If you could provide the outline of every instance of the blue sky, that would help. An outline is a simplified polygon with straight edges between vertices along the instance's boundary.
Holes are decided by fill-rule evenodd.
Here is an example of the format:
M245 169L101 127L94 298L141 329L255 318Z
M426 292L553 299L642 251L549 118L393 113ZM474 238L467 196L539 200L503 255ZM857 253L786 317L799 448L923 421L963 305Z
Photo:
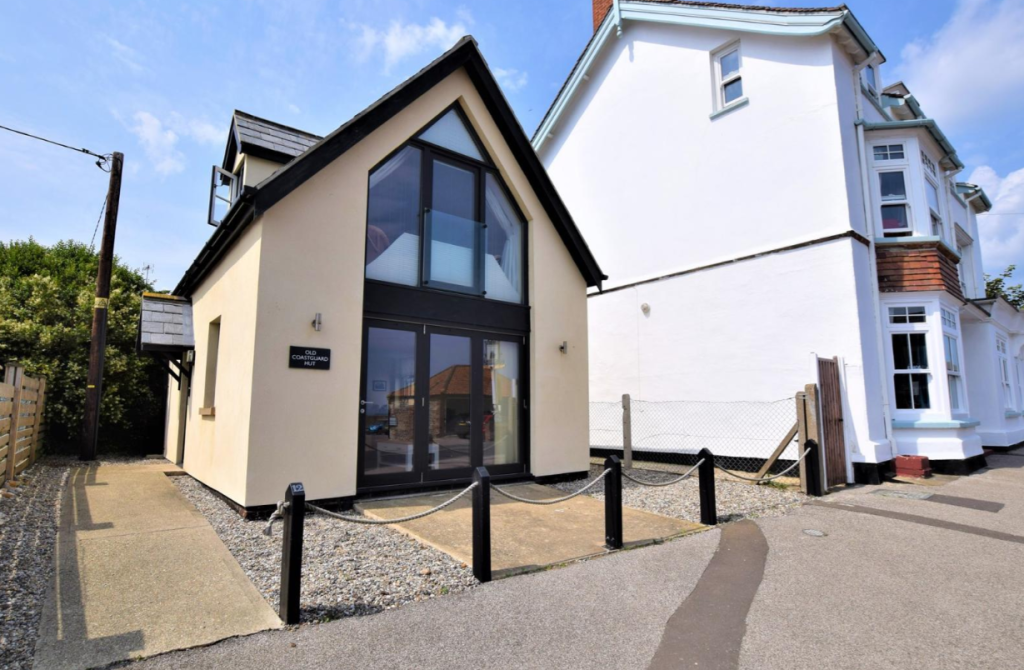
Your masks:
M466 32L475 36L525 129L531 133L592 33L590 0L538 0L455 2L400 0L317 2L231 1L96 2L8 2L0 30L0 123L103 153L119 149L127 156L116 250L132 266L150 265L158 288L172 288L212 231L205 223L211 165L220 161L233 108L325 135L447 48ZM968 167L961 177L981 183L996 202L995 213L981 224L986 271L997 271L1024 256L1024 33L1024 0L852 0L850 6L889 59L881 71L886 84L902 78L954 142ZM68 238L91 241L108 179L87 157L0 131L0 183L8 184L0 201L0 241L33 237L46 244ZM782 2L780 6L813 6L829 3Z

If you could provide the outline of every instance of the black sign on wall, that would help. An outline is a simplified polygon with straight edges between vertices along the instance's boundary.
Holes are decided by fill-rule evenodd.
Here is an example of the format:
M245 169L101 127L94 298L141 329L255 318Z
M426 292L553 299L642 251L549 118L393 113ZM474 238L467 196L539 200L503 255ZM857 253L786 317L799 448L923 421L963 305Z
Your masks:
M320 370L330 370L330 349L306 347L290 346L289 367Z

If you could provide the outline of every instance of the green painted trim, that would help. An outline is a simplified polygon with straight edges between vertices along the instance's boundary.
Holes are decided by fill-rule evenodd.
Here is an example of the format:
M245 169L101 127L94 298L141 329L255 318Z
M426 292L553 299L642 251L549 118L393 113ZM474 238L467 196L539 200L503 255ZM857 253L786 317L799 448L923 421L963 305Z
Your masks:
M960 254L944 240L936 236L922 236L913 235L902 237L875 237L875 246L900 246L913 245L940 244L958 260L961 258Z
M957 169L964 169L965 165L959 160L955 149L933 119L924 118L907 120L897 120L882 122L869 122L863 119L858 119L856 123L863 126L866 131L879 130L889 130L893 129L900 130L918 128L925 128L930 132L933 138L947 154L944 158L949 160Z
M965 420L916 421L914 420L892 420L892 426L895 429L962 429L975 427L980 425L980 420L969 418Z
M956 191L970 197L979 194L979 199L984 206L984 211L986 212L990 211L993 205L983 188L974 184L963 182L956 182Z
M711 113L708 117L713 120L734 110L745 106L749 103L749 99L745 96L734 101L721 109Z
M1016 411L1010 410L1006 410L1004 414L1005 418L1009 419L1021 417L1024 413Z

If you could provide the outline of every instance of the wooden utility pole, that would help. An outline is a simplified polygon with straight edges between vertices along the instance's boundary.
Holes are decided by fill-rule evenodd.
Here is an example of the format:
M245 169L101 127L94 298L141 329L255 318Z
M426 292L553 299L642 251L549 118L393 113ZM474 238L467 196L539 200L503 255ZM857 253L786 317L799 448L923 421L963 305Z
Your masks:
M83 461L96 459L97 447L107 326L107 313L114 253L114 244L121 186L123 153L114 152L112 158L103 232L100 249L91 334L89 366L85 402L85 413L80 457Z

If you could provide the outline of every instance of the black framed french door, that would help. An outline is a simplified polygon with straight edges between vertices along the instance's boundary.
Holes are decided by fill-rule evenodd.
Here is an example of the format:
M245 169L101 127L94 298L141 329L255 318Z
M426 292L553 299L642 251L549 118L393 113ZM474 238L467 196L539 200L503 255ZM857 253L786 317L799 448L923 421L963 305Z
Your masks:
M360 409L359 489L469 479L475 467L484 465L496 475L525 472L525 338L453 328L367 319L364 330Z

